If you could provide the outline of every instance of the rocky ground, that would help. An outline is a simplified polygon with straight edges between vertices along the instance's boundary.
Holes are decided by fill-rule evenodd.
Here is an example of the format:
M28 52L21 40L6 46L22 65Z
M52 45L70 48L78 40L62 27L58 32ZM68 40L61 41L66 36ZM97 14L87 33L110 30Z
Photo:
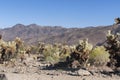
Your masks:
M84 69L74 70L53 69L48 69L47 70L46 65L49 65L38 61L34 58L36 56L30 56L32 57L28 57L22 62L20 62L19 58L17 61L13 60L11 61L13 62L7 62L3 64L0 64L0 80L118 80L120 79L120 75L118 74L114 74L110 68L106 67L91 67L86 70Z

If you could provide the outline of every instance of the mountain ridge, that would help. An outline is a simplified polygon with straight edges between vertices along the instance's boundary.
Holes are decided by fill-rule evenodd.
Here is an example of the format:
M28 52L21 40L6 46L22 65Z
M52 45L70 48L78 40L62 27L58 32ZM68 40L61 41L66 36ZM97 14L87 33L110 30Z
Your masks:
M81 39L88 38L90 43L93 43L91 44L95 45L99 43L102 43L105 39L105 35L107 30L108 30L113 26L109 25L111 26L104 26L94 27L78 28L66 28L59 26L42 26L35 24L25 25L21 24L17 24L12 27L3 29L0 29L0 34L4 37L2 38L6 41L10 41L15 39L15 37L19 37L24 41L25 41L26 44L38 44L36 43L40 41L40 42L51 43L51 44L54 43L62 43L71 44L69 45L73 44L77 44L80 38Z

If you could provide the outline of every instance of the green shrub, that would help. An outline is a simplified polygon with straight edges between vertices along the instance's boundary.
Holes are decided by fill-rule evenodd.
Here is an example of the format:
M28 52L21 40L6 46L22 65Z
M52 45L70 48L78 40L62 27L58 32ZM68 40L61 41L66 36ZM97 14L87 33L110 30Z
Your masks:
M96 65L101 65L106 64L109 60L109 54L108 53L103 46L98 46L92 50L90 54L89 61L93 66L93 64Z

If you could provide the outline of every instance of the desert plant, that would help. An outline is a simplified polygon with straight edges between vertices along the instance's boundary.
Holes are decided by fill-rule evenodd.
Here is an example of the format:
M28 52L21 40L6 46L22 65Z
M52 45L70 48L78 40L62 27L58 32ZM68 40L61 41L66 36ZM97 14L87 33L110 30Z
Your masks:
M96 47L92 50L90 54L89 61L91 65L96 65L100 66L101 65L105 65L109 60L109 54L104 47L105 46L98 46Z
M74 61L78 61L80 65L80 67L85 67L89 57L90 51L91 51L93 47L89 42L88 44L88 39L83 39L85 40L80 40L79 43L76 47L75 51L72 53L71 53L69 58L67 58L67 61L70 65L72 68L72 63L74 63Z
M113 34L112 31L109 30L106 36L107 36L106 44L105 47L108 52L109 52L110 56L110 58L109 56L110 60L107 65L110 67L114 70L116 70L119 66L120 68L120 44L119 37L119 33Z
M1 47L1 61L5 61L7 57L6 52L7 47L5 42L2 42Z
M2 61L10 60L14 55L15 51L16 51L16 47L14 42L2 42L0 48L1 46L1 57Z
M10 42L9 43L8 41L6 50L7 58L9 60L14 57L16 50L16 45L14 41Z
M115 24L120 24L120 18L118 17L119 18L115 18Z
M38 50L39 54L43 54L43 52L45 48L45 43L41 42L39 42L38 45Z
M29 58L30 56L30 55L33 50L32 46L26 46L25 49L25 53L28 54Z
M7 47L7 43L3 40L2 39L2 35L0 35L0 47L1 59L0 58L1 61L5 61L7 57L6 52Z
M17 54L18 52L19 54L19 51L23 43L23 41L18 37L15 38L16 48L16 56Z
M43 54L45 58L46 61L52 63L59 61L59 57L57 52L60 50L55 46L51 46L53 47L49 46L50 47L47 46L48 47L44 50Z
M18 52L19 53L22 51L24 51L24 48L22 44L23 42L20 38L16 38L15 41L10 41L6 42L2 40L2 37L0 40L0 45L1 59L3 61L10 61L11 59L16 57Z
M72 49L71 51L72 47L71 49L68 45L62 45L62 48L61 46L59 54L60 58L61 63L62 62L66 61L66 58L71 55L69 54L72 53Z

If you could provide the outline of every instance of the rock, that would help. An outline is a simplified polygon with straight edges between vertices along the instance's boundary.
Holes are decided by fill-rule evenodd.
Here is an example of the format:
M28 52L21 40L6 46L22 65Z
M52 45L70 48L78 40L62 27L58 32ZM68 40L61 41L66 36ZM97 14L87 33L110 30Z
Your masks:
M8 80L5 74L0 74L0 80Z
M76 60L71 63L72 64L72 68L75 68L80 67L80 63Z
M86 80L84 77L82 80Z
M83 69L79 69L77 72L78 75L81 76L88 76L92 74L88 71Z

